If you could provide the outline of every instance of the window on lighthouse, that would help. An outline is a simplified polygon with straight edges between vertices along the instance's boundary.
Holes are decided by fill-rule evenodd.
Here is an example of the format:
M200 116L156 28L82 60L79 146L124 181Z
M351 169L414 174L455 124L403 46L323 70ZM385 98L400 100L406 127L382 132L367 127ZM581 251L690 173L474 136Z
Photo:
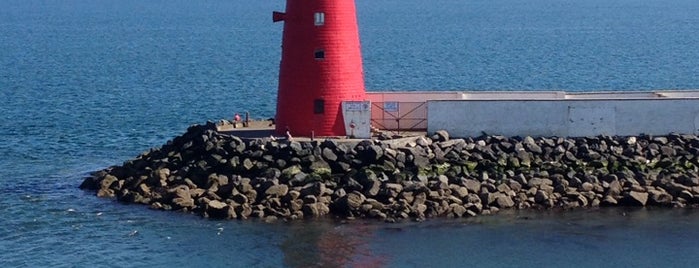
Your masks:
M322 99L315 99L314 102L314 114L323 114L324 112L324 100Z
M316 60L321 60L325 58L325 54L324 50L320 49L314 52L314 56Z
M317 12L314 14L315 24L316 26L320 26L324 25L324 21L325 15L323 12Z

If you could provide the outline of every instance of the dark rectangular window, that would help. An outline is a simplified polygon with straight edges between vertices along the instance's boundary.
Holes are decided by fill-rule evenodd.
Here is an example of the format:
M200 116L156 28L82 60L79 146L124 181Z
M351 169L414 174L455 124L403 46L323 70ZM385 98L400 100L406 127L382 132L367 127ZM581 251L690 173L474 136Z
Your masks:
M324 59L325 58L325 54L324 50L316 50L314 54L315 59L320 60L320 59Z
M318 99L314 100L314 113L317 114L323 114L324 112L324 100L322 99Z

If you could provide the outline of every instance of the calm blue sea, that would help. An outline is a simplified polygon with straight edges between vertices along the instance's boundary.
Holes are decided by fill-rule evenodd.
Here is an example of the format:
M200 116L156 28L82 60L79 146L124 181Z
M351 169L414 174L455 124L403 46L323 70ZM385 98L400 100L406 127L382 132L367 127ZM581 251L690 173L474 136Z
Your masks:
M212 221L185 214L153 211L141 206L119 204L76 189L87 172L119 164L184 132L188 125L230 117L236 112L249 111L255 119L274 115L282 25L271 23L271 11L285 9L284 0L0 0L0 267L307 267L312 266L335 267L600 267L694 267L699 261L699 212L691 210L585 210L569 212L516 212L465 220L432 220L421 223L382 224L374 221L343 223L321 220L305 222L267 224L253 221ZM568 90L573 91L699 89L699 0L357 0L357 5L367 89L374 90Z

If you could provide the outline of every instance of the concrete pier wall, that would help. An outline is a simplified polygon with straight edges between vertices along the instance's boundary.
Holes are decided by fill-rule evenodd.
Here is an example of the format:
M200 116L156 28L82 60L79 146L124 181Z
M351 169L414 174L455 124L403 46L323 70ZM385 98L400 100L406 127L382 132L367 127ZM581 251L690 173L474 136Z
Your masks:
M463 92L449 91L381 91L376 92L367 92L366 95L367 99L373 103L394 102L425 102L428 100L457 100L462 99Z
M699 134L699 101L695 92L672 92L679 96L659 95L655 93L611 94L589 94L563 95L551 98L532 99L522 98L499 99L493 98L454 100L429 100L427 104L428 113L427 126L429 132L444 129L454 136L459 137L479 136L483 134L513 136L545 136L578 137L597 135L637 135L641 134L660 135L671 133Z

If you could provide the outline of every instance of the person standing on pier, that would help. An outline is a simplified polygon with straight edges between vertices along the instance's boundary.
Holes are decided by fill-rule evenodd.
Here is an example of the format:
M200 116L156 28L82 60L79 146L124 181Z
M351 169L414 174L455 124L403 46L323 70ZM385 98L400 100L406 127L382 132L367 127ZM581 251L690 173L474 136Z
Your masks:
M233 124L234 128L237 128L238 124L241 120L241 118L239 114L237 113L236 112L234 116L234 120Z

